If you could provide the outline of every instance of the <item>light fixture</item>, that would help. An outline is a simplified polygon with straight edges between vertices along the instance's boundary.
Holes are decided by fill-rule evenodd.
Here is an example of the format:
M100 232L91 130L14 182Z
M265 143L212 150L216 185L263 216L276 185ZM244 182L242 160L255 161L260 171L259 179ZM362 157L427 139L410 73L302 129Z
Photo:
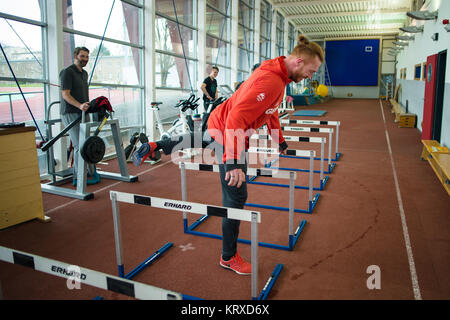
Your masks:
M410 17L417 20L432 20L437 19L438 15L438 11L431 12L427 11L412 11L406 13L408 17Z
M406 27L400 27L399 29L404 32L409 33L416 33L423 32L424 27L422 26L418 27L416 26L408 26Z
M397 39L399 40L408 41L413 40L416 38L413 36L409 36L403 35L405 36L397 36Z

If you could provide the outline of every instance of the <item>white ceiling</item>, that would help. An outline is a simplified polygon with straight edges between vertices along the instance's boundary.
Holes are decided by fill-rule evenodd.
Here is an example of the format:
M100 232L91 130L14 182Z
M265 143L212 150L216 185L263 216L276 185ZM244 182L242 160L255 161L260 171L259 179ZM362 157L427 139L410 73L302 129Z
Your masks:
M282 12L298 31L304 34L311 40L319 40L327 38L358 38L366 36L395 35L399 34L399 28L405 26L407 19L406 12L411 10L411 0L302 0L272 0L273 8Z

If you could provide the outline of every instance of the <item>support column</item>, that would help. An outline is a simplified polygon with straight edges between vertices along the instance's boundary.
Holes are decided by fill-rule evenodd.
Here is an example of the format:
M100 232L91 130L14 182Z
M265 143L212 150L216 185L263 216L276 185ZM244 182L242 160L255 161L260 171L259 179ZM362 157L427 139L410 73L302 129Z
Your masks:
M197 53L198 65L197 72L198 72L196 88L197 92L197 97L203 97L203 93L200 89L203 81L207 76L206 69L206 9L206 0L198 0L198 22L197 20L198 32ZM199 110L201 113L204 111L204 107L203 103L199 103Z
M261 5L261 0L255 0L254 7L254 12L255 16L254 23L254 64L260 63L260 32L261 34L260 27L261 15L260 11Z
M155 36L155 0L146 0L144 3L144 18L143 29L145 29L144 36L144 83L145 87L144 94L144 124L146 133L150 141L155 141L156 135L155 117L153 111L149 109L151 102L156 100L156 77L155 79L156 69L155 44L156 37Z
M271 38L270 49L271 54L270 58L273 59L273 58L277 57L276 46L276 34L277 14L277 10L273 9L272 12L271 34Z
M239 8L238 1L232 1L231 4L231 38L230 36L231 42L231 76L230 74L231 87L233 88L238 79L237 75L239 64L239 51L237 38L238 32L238 28Z
M48 0L46 4L47 27L47 31L46 35L47 39L47 66L48 78L50 85L47 85L47 101L48 105L53 102L62 100L60 88L59 72L64 68L64 50L63 27L63 8L62 1L58 0ZM57 161L56 171L64 170L68 168L67 159L67 139L62 138L53 145L54 156ZM55 105L52 109L50 116L51 119L60 119L61 117L59 105ZM53 126L53 137L63 129L62 123Z
M289 41L288 37L289 33L289 22L287 18L285 16L284 19L284 47L283 54L284 56L288 56L290 54L289 49Z

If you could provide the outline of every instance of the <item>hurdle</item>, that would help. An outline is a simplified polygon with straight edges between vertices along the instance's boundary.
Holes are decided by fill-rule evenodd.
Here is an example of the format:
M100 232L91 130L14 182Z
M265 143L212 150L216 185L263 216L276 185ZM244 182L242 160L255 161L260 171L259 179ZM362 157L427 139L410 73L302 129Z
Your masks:
M285 141L298 142L304 142L319 143L321 144L320 159L320 170L313 170L314 173L320 173L320 187L313 187L313 190L323 191L329 177L327 176L324 177L324 173L332 173L328 171L324 172L324 145L326 142L326 138L322 137L315 137L293 136L284 136ZM270 168L291 171L308 172L312 169L285 168L281 167L275 167L272 165L280 160L278 158L268 163L264 164L266 168ZM257 139L266 140L273 140L269 134L253 134L250 139L259 140ZM303 189L308 189L308 187L302 186L296 186L296 188ZM287 150L287 154L288 153L294 154L295 151ZM251 181L255 180L252 176Z
M312 213L318 200L320 196L320 193L316 193L313 197L313 191L314 189L313 184L314 162L315 151L311 150L286 150L288 154L297 155L305 155L309 154L310 163L309 178L309 186L300 186L294 185L295 189L309 189L308 206L308 210L298 209L294 209L295 212L306 213ZM270 148L250 147L246 155L247 157L249 153L261 153L267 155L267 154L278 155L279 153L276 148ZM246 182L250 184L254 184L271 186L280 187L289 187L289 185L285 184L253 181L258 177L256 176L249 178L247 173ZM264 166L269 169L272 163ZM299 171L299 169L293 169L289 171ZM290 169L288 168L283 168L285 171ZM277 167L272 169L277 170ZM282 208L280 210L287 210Z
M296 173L294 172L280 172L276 173L270 169L266 169L248 168L246 173L250 172L254 175L259 176L264 176L291 180L290 181L289 198L289 208L249 203L245 203L246 206L270 209L275 210L289 211L289 229L288 246L263 242L258 242L259 246L282 250L292 251L300 236L307 221L302 219L295 232L293 230L294 224L293 220L294 208L294 201L295 197L294 192L294 184ZM215 172L219 174L219 165L212 165L196 163L189 163L179 162L181 178L182 201L187 201L187 187L186 170ZM196 228L208 218L208 216L203 216L189 226L186 212L183 212L183 224L184 233L218 239L224 238L220 235L202 232L194 230ZM250 244L250 240L238 238L238 242L248 244Z
M0 260L6 262L30 268L34 270L55 276L64 278L98 288L126 295L135 298L143 300L182 300L182 294L146 284L125 279L97 271L82 267L28 253L5 247L0 246Z
M113 209L113 214L115 221L120 222L120 212L118 202L143 205L151 207L175 211L187 212L201 215L222 217L243 221L251 222L251 295L253 300L260 300L268 296L268 288L271 288L281 272L283 265L279 263L270 276L265 286L258 296L258 288L258 224L261 223L261 216L260 212L240 209L221 207L198 203L175 200L115 191L109 191ZM123 251L120 232L120 224L115 228L116 252L117 262L119 266L123 263ZM194 297L182 294L182 299L199 299Z
M328 172L326 173L331 173L335 166L335 163L332 163L331 154L332 153L331 148L332 143L333 139L332 137L333 133L333 129L331 128L324 128L302 127L297 127L287 126L283 127L282 125L281 129L282 131L297 132L310 132L327 133L329 134L328 153L328 158L324 158L328 163ZM280 155L280 157L287 158L304 158L306 157L300 156L284 155ZM314 158L314 160L320 160L320 158Z
M290 119L288 116L288 119L281 119L280 122L282 124L300 124L300 125L304 124L319 125L323 125L336 126L336 134L335 155L335 159L332 159L332 161L338 161L340 157L343 154L338 151L339 141L339 135L340 121L330 121L308 120L300 120Z

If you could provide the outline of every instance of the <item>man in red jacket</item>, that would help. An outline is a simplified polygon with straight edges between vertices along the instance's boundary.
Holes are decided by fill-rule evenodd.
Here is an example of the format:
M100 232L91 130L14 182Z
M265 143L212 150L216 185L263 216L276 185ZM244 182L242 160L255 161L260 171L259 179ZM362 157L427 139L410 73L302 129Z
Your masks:
M245 150L248 146L248 139L257 129L266 124L274 141L278 141L281 154L288 147L282 134L277 110L282 101L286 87L291 81L298 82L306 78L310 78L317 71L324 59L324 54L322 48L314 42L310 42L303 36L299 36L298 44L287 58L283 56L263 62L239 88L232 96L213 111L208 120L208 128L199 139L195 134L181 136L171 140L163 140L142 145L133 155L133 163L138 166L148 157L153 155L156 150L162 149L165 154L171 154L175 149L194 147L193 142L201 139L203 148L213 146L219 164L222 189L222 206L242 209L247 199L246 173L247 169ZM251 274L251 264L242 259L237 251L237 244L240 221L231 219L223 218L222 225L223 240L222 245L222 254L219 262L220 266L244 275Z

